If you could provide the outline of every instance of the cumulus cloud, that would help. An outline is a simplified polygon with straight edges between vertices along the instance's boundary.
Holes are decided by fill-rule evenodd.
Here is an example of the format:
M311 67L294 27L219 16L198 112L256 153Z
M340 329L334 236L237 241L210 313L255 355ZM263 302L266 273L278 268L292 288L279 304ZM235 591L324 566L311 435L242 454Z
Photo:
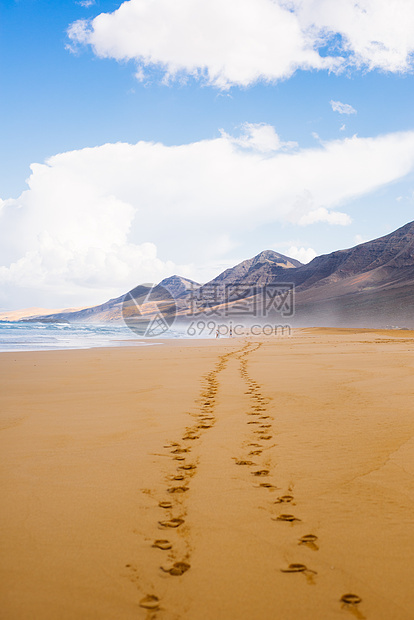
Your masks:
M6 294L21 305L65 306L102 300L125 291L142 281L158 281L174 272L202 281L217 275L212 267L228 259L229 252L237 246L240 255L240 240L252 231L279 225L284 222L305 226L320 222L344 226L351 221L344 208L349 201L402 177L414 169L414 132L396 133L374 138L350 138L323 143L314 148L283 150L275 129L264 125L245 125L245 134L235 138L223 133L219 138L177 146L148 142L109 144L56 155L43 164L33 164L27 190L18 198L0 201L0 281ZM0 305L7 306L10 300L2 298ZM209 274L204 268L211 265Z
M333 111L337 111L341 114L356 114L357 112L351 105L342 103L339 101L335 101L331 100L330 103Z
M308 248L292 246L288 249L287 254L288 256L297 260L304 264L308 263L315 258L317 254L313 248Z
M245 123L241 126L242 134L238 137L234 137L221 130L222 137L243 148L255 150L262 153L269 153L281 150L290 150L298 147L298 143L291 141L284 143L276 132L274 127L264 123Z
M79 45L90 45L97 56L114 58L121 61L134 59L139 66L136 74L141 78L144 67L155 67L163 71L166 81L180 74L193 76L222 89L235 85L247 86L260 80L271 81L289 78L297 69L340 71L346 68L407 72L413 68L414 36L414 4L408 0L359 0L284 0L190 0L127 0L114 12L100 14L92 20L78 20L68 28L71 49Z
M344 226L350 224L352 220L348 214L335 211L330 211L322 206L318 208L310 211L299 218L298 223L300 225L305 226L319 222L325 222L331 224Z
M413 67L414 37L414 4L409 0L334 0L292 0L289 5L296 11L302 28L312 28L325 44L336 37L335 44L339 46L340 53L347 55L345 65L372 70L377 69L393 72L402 72L411 71Z
M314 48L314 38L302 30L297 16L280 3L268 0L211 0L174 0L128 0L112 13L102 13L91 21L82 20L72 23L67 32L72 45L89 44L97 56L126 60L134 59L141 65L162 68L168 79L182 72L203 79L220 88L226 88L233 84L246 86L260 79L275 80L291 76L298 68L313 69L332 69L338 66L338 58L320 56Z

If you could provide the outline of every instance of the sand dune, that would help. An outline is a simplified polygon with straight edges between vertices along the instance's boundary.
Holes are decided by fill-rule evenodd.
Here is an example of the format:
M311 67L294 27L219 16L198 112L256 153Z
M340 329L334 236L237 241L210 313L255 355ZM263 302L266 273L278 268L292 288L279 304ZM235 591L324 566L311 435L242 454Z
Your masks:
M414 333L320 329L296 331L291 338L164 342L163 346L0 355L2 385L0 422L2 502L1 516L1 617L9 619L59 619L253 620L320 620L351 617L381 620L408 620L414 617L414 419L412 412Z

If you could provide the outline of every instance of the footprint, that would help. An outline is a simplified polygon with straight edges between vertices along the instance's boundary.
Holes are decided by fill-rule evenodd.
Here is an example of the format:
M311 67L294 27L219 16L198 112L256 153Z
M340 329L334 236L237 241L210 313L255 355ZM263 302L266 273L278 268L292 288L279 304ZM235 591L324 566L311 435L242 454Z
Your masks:
M302 536L299 540L299 545L303 544L310 548L314 550L318 550L319 548L316 542L318 540L317 536L312 534Z
M341 597L340 601L346 604L355 605L356 605L362 602L362 600L358 595L352 594L346 594Z
M172 519L165 521L161 521L157 522L163 527L170 528L176 528L183 524L184 520L181 518L172 518Z
M259 477L263 476L268 476L270 472L269 471L269 470L264 469L262 470L258 470L254 472L250 472L252 473L252 475Z
M158 539L156 540L155 540L152 546L153 547L158 548L162 550L168 550L172 548L172 543L171 543L166 539Z
M178 475L171 476L170 479L176 481L181 481L185 479L185 476L183 475L178 474Z
M260 484L259 487L267 488L276 489L277 487L270 483L264 482Z
M185 457L183 456L176 456L175 455L174 460L183 461L185 460Z
M182 470L188 471L196 469L196 465L194 464L187 464L180 466L179 469Z
M278 497L274 504L283 503L289 503L293 501L294 497L290 495L283 495L279 497Z
M251 461L247 460L238 460L234 462L236 463L234 464L239 465L244 465L251 466L256 464Z
M160 501L158 505L160 507L165 509L169 509L173 507L173 504L171 502L167 501Z
M358 606L363 600L357 595L348 593L342 596L340 600L342 603L342 608L346 609L352 613L359 620L365 620L365 616L359 611Z
M179 486L177 487L171 487L167 489L167 492L172 493L183 493L189 490L189 488L184 486Z
M277 518L272 518L272 520L284 521L289 522L299 521L301 520L291 514L281 514L276 517Z
M172 454L178 454L187 453L191 450L188 448L177 448L171 451Z
M288 565L288 567L284 569L279 569L282 571L280 572L291 573L304 572L308 570L305 564L293 563Z
M272 435L263 435L259 436L259 439L262 440L267 440L265 441L272 439Z
M139 602L140 607L151 610L155 610L159 608L160 602L158 597L154 595L147 595L147 596L142 599L141 598L140 604Z
M307 582L311 585L315 585L314 576L317 574L316 571L310 569L304 565L297 563L289 564L289 566L285 569L281 569L280 568L281 572L290 573L302 573L305 575Z
M262 450L257 450L249 452L249 455L253 456L257 456L262 454Z
M166 569L163 567L161 567L162 570L174 576L180 576L186 572L190 569L190 564L189 564L185 562L175 562L171 568L170 569Z

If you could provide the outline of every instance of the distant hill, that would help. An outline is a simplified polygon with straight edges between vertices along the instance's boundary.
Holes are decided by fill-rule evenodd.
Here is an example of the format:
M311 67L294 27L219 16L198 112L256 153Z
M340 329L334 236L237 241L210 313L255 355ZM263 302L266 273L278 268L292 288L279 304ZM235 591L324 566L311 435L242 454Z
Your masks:
M303 289L308 288L316 284L323 285L334 283L355 276L375 271L375 281L401 278L402 273L395 270L404 270L405 278L405 271L414 267L414 221L393 232L383 237L360 244L350 249L341 250L314 258L310 263L301 267L295 274L295 284Z
M300 262L272 250L265 250L251 259L247 259L234 267L226 270L209 283L240 284L254 284L261 286L267 284L284 275L286 269L295 269L304 266Z
M25 320L55 322L104 323L123 323L122 312L125 297L129 294L129 296L143 301L148 293L152 289L152 284L144 284L136 287L126 294L110 300L104 303L99 305L77 310L56 312L48 314L26 317ZM191 289L195 290L201 285L191 280L175 275L162 280L153 290L152 295L153 300L163 298L163 292L165 288L171 292L172 296L178 298L186 293ZM19 319L23 320L24 316Z
M239 285L243 297L243 286L254 284L258 288L282 282L291 283L295 288L295 314L287 321L293 325L383 327L390 325L414 327L414 221L385 236L353 247L317 257L306 265L272 250L267 250L225 271L211 281L203 285L176 275L165 279L152 291L151 298L163 301L166 287L175 299L178 315L183 319L193 310L191 301L196 293L206 309L211 310L211 303L207 303L209 289L216 287L224 288ZM127 294L97 306L76 311L54 313L32 319L77 322L121 322L123 301L134 298L144 302L150 285L140 285ZM257 300L246 288L245 306L252 308ZM223 299L218 299L216 310L222 310ZM283 322L284 318L276 316L272 318ZM148 305L148 312L152 311Z
M347 249L341 250L317 257L305 265L271 251L267 251L224 272L214 279L213 283L223 282L227 284L253 282L260 286L290 281L295 288L295 315L285 320L293 325L383 327L390 325L414 327L414 221L385 236ZM276 316L272 318L284 321L282 316ZM254 305L255 299L249 299L250 306Z
M78 309L75 308L59 309L49 309L33 307L19 310L0 312L0 321L8 321L13 322L27 318L32 318L49 315L60 312L72 312Z
M317 257L292 274L296 289L296 305L297 321L318 325L381 326L391 324L414 326L414 221L390 234L356 246L352 248Z

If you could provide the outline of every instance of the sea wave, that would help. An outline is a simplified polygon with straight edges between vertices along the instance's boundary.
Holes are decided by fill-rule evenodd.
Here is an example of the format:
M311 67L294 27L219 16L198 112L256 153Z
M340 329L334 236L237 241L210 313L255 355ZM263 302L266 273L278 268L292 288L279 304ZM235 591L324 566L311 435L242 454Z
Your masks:
M83 349L99 347L155 344L140 339L126 327L122 325L47 323L18 321L20 322L0 322L0 352L49 350L62 349Z

